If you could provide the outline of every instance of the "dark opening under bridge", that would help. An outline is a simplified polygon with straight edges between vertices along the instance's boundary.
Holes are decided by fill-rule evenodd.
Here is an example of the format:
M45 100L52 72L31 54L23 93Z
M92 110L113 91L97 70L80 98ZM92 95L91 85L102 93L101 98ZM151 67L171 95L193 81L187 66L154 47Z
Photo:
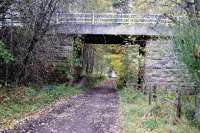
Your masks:
M57 13L52 25L51 32L69 34L87 34L94 35L92 34L99 35L137 35L158 36L172 36L172 32L170 27L173 23L170 19L162 15L147 15L131 14L127 14L105 13ZM182 17L176 17L176 19L180 19Z

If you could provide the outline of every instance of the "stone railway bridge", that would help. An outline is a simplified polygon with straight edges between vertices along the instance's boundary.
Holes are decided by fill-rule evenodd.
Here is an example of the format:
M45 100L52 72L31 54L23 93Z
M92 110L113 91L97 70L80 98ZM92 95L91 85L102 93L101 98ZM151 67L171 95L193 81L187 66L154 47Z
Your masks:
M92 44L123 44L126 37L131 36L136 37L135 42L131 42L134 44L136 43L146 48L145 60L145 64L142 70L144 83L143 84L143 89L147 88L158 87L175 90L179 87L190 90L195 85L191 80L191 76L187 70L186 65L179 62L176 54L174 51L174 47L173 43L169 38L173 35L171 26L173 25L172 21L164 16L155 14L149 15L127 14L101 13L75 13L71 14L63 13L58 13L56 16L50 32L58 33L71 34L80 34L84 36L85 43ZM174 19L181 20L185 18L178 16ZM154 39L160 37L165 38L164 40Z
M71 14L67 13L58 13L55 18L53 28L57 32L68 34L77 34L108 35L141 35L158 36L162 35L163 36L171 36L172 34L171 29L170 31L169 25L172 24L171 20L162 16L163 15L142 15L144 16L137 14L126 14L104 13L75 13ZM179 19L181 18L176 18Z
M85 43L92 44L123 44L125 39L131 36L136 38L134 42L128 42L134 44L136 43L144 47L146 47L145 62L143 73L144 84L143 88L153 87L157 86L168 89L177 89L177 87L183 87L186 89L191 89L195 85L191 80L191 76L187 70L186 66L178 61L176 53L174 51L174 47L173 43L169 38L173 35L171 26L173 25L171 20L161 15L155 14L146 15L132 14L101 13L61 13L56 14L52 20L50 29L48 33L50 34L54 33L59 35L59 33L69 35L80 34L84 36ZM185 18L178 16L174 19L181 20ZM160 37L165 38L164 40L154 39ZM14 25L20 25L20 23L16 21Z
M139 40L141 40L141 36L150 37L157 37L161 36L164 37L168 37L172 36L172 32L170 26L172 25L172 21L169 19L161 15L152 14L152 15L127 14L105 13L57 13L55 17L52 21L52 24L49 33L60 33L69 35L74 34L80 34L84 36L86 43L105 44L122 44L124 40L127 36L130 36L139 37ZM181 19L181 17L177 17L177 19Z

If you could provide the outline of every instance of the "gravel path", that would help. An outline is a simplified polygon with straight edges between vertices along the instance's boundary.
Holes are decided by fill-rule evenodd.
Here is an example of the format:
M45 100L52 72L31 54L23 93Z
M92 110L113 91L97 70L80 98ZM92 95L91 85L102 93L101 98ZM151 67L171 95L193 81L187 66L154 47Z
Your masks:
M35 133L120 133L119 106L119 97L115 89L113 81L109 80L102 83L98 86L89 92L76 97L70 99L66 101L62 104L58 106L53 108L53 110L46 114L36 119L27 121L26 123L19 127L15 131L11 130L5 132L11 133L15 132L20 133L28 133L26 132Z

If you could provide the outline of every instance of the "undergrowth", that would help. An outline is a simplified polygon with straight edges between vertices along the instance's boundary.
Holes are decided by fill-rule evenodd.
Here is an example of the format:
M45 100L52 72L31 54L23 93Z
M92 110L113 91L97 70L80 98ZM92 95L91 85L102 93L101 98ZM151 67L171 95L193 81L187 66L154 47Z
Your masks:
M189 114L188 110L184 107L183 108L183 115L181 119L176 118L175 115L175 107L172 102L175 98L175 96L173 92L167 92L163 91L157 92L157 100L151 105L148 104L148 97L141 92L137 90L126 88L120 90L120 95L122 103L122 107L123 121L123 132L126 133L200 133L199 129L194 126L186 117L188 117L187 115L192 115L192 111L191 114Z
M62 97L68 97L80 94L82 90L78 88L73 87L63 84L61 85L51 85L45 86L41 89L39 90L35 88L31 87L20 87L13 90L7 91L2 89L0 93L1 93L0 110L0 127L3 127L8 128L12 126L12 122L25 116L25 114L33 112L38 110L46 105L47 105Z
M92 77L88 79L87 83L82 86L77 87L77 85L72 86L66 85L68 84L52 85L46 85L41 88L27 87L20 87L11 89L9 88L1 88L0 91L0 129L5 128L12 128L14 123L19 119L23 118L28 115L33 113L58 100L61 98L68 98L72 96L79 95L81 92L86 91L93 86L104 79L103 77Z

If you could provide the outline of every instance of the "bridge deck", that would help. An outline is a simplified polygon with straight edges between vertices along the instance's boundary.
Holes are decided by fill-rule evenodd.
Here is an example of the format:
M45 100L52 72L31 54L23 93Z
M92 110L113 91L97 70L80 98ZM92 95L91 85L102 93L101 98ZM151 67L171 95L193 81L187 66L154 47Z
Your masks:
M101 34L108 35L141 35L160 36L171 36L172 34L171 30L170 25L172 25L172 21L168 18L165 17L161 15L149 15L127 14L105 13L75 13L71 14L62 13L58 14L55 20L54 21L54 26L52 26L52 30L55 32L59 33L72 34L96 34L103 35ZM181 19L179 18L177 17L177 19Z
M154 15L156 14L150 15L129 14L107 13L64 13L60 12L62 13L56 13L54 17L52 18L51 23L50 33L53 32L69 34L97 34L118 35L142 35L163 36L171 36L172 34L171 30L170 25L173 25L172 21L168 18L162 15ZM14 26L23 26L23 24L21 23L19 18L12 20L11 20L8 15L7 25ZM178 16L178 17L174 18L178 20L184 19L184 18Z
M142 24L125 25L121 24L96 24L98 25L90 24L58 24L60 25L56 25L52 26L52 28L51 32L69 34L90 34L109 35L140 35L159 36L172 36L172 32L170 27L166 26L157 25L148 24L150 25Z
M172 21L168 18L162 15L155 14L147 15L131 14L125 14L119 13L121 14L115 13L57 13L55 20L56 24L70 23L89 24L129 24L142 23L149 24L147 23L155 24L157 23L167 25L172 23ZM180 19L180 17L177 17L177 19Z

